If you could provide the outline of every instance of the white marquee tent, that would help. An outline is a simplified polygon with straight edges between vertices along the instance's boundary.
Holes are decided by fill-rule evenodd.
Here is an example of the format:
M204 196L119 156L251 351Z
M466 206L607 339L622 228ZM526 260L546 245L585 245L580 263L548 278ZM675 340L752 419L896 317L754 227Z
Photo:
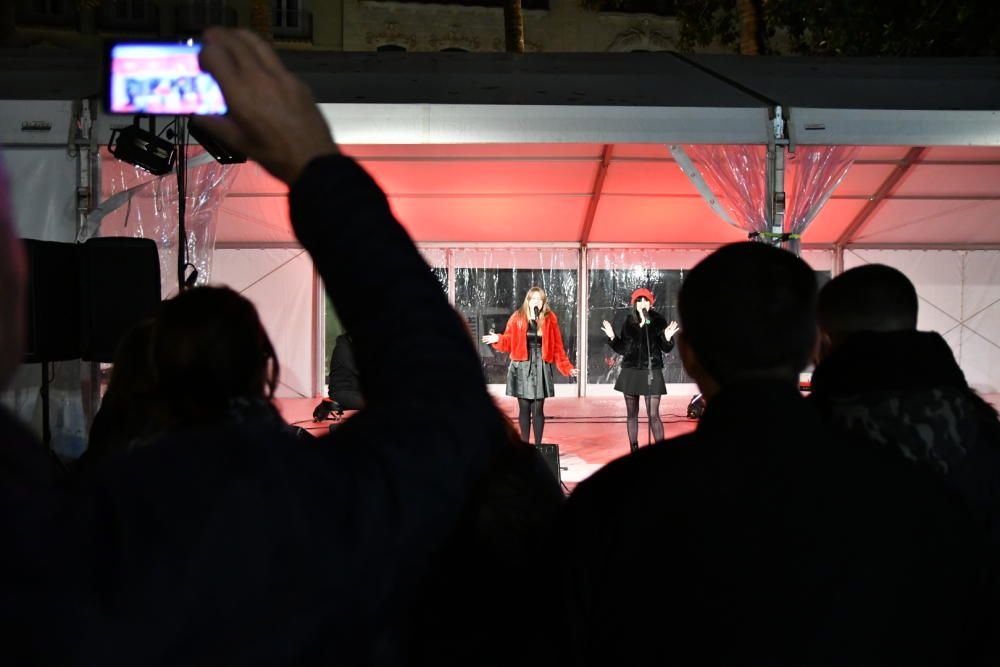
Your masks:
M803 257L817 270L835 272L871 261L899 267L915 282L921 299L920 327L944 334L971 383L985 392L1000 392L1000 60L829 60L647 54L333 54L291 53L285 59L312 87L344 151L358 158L388 193L393 208L457 302L456 276L466 267L554 268L578 272L576 354L586 360L589 331L587 271L619 264L685 270L718 245L746 238L746 233L721 219L678 164L674 147L706 145L753 146L775 149L774 116L785 119L786 191L792 192L799 169L795 158L808 146L857 146L850 168L801 239ZM0 142L15 189L14 204L23 237L73 241L86 220L77 188L95 193L90 208L137 182L133 167L122 168L104 149L112 127L130 120L85 113L84 99L99 92L95 63L75 57L13 54L0 64ZM282 357L285 396L314 396L322 390L323 296L308 260L291 235L282 185L252 163L230 172L212 192L217 204L210 281L232 285L256 302ZM101 234L137 234L136 214L143 206L140 196L110 211L99 224ZM600 394L599 377L560 389Z

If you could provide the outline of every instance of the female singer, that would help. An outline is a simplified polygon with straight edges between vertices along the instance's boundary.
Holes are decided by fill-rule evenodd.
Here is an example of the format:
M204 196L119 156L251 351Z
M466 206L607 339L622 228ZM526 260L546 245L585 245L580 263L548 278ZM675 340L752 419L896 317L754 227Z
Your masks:
M674 344L673 337L679 327L676 322L667 323L664 317L651 308L656 299L647 288L639 288L632 293L630 302L633 307L617 335L608 321L603 321L602 329L609 339L608 343L615 352L622 355L622 369L614 388L624 394L627 411L627 431L631 452L638 450L638 426L639 396L645 396L646 410L654 441L662 440L664 433L659 413L660 397L667 392L663 376L663 354L671 351Z
M492 344L497 351L510 353L511 360L507 376L506 394L517 398L519 406L519 423L522 439L528 443L532 423L534 423L534 440L536 445L541 444L544 425L544 399L554 395L553 366L564 376L578 376L578 371L566 355L556 315L550 310L544 290L539 287L532 287L527 293L520 309L512 314L502 334L492 333L482 337L482 342Z

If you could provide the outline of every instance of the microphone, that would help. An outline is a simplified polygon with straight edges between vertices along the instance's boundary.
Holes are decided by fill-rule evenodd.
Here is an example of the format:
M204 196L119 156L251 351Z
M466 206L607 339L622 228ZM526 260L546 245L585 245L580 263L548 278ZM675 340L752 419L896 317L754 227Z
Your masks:
M533 309L534 313L534 317L536 320L538 319L540 310L538 306L535 306Z

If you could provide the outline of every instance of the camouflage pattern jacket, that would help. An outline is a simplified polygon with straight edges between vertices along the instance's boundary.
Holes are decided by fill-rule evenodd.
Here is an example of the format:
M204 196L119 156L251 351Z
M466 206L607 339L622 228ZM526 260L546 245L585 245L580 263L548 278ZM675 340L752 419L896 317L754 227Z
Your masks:
M940 335L933 332L903 331L887 333L866 332L855 335L822 362L813 375L811 400L820 411L825 422L836 431L853 439L896 450L906 458L941 474L989 527L994 543L1000 545L1000 424L996 411L969 386L948 345Z

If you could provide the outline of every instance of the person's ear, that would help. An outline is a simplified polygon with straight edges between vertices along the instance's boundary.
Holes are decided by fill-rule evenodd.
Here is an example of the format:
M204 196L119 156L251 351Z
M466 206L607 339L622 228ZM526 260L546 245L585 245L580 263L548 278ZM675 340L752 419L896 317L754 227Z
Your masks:
M679 330L673 337L685 371L697 384L701 393L705 395L706 399L717 394L719 389L718 384L703 367L695 351L685 338L683 330Z

